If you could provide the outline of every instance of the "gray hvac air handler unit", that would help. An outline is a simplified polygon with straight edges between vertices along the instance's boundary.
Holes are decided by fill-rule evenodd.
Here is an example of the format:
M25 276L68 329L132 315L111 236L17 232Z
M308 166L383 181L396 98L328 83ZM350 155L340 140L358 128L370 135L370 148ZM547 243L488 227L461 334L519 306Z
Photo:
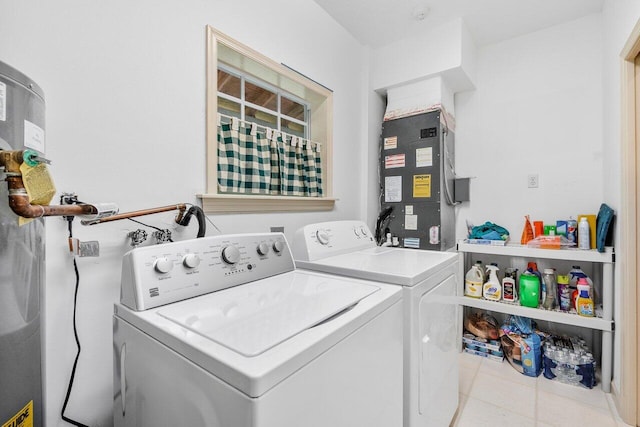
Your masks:
M447 126L440 110L415 115L386 121L382 125L382 137L380 149L381 216L379 220L380 229L378 233L383 239L387 231L398 237L399 247L435 250L447 250L455 245L454 192L454 134Z
M42 402L41 339L40 295L43 288L45 271L44 222L42 217L20 226L17 216L9 209L7 188L4 171L0 169L0 425L20 426L29 422L38 427L43 425ZM44 135L45 102L41 89L26 76L4 63L0 62L0 150L22 150L35 133Z

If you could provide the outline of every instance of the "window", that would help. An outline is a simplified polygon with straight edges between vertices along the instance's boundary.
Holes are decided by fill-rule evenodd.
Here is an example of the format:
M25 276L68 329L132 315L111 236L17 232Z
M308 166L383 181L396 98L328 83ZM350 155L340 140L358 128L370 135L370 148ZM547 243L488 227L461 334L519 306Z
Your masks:
M211 27L207 27L207 193L201 195L205 212L213 213L291 211L317 211L333 209L331 177L332 131L332 92L323 86L229 38ZM288 176L286 168L279 171L283 180L276 186L258 181L273 174L273 148L270 160L268 153L255 153L263 157L259 166L268 168L258 173L254 167L248 166L256 175L241 186L235 181L236 171L230 175L227 169L229 162L224 148L230 140L225 139L233 125L240 135L259 134L256 138L287 145L290 156L296 149L299 157L302 149L306 162L312 156L310 165L305 163L304 171L311 171L304 179L293 183L284 179ZM323 167L314 168L314 160Z

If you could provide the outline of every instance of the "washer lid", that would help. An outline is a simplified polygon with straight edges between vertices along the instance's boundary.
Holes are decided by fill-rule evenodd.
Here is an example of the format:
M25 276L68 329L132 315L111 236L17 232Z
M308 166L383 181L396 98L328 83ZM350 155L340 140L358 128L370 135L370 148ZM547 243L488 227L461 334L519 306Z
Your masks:
M259 286L239 286L164 307L157 311L159 315L201 336L247 357L257 356L305 330L313 327L350 308L369 295L379 290L379 287L361 283L350 283L321 280L308 276L298 277L295 282L291 276L289 280L283 280L283 275L278 277L262 280Z

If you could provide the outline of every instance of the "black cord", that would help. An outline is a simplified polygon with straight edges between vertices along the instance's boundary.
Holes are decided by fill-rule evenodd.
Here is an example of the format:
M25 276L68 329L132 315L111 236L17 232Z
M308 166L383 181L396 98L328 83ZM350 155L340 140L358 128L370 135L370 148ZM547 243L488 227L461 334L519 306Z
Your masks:
M198 229L197 238L205 237L206 231L206 224L205 220L206 216L203 210L198 206L192 205L184 215L178 225L188 226L190 222L191 216L195 215L198 222Z
M78 362L81 352L81 347L78 335L76 319L77 298L78 294L80 278L79 277L79 272L75 256L73 262L76 279L74 296L73 319L73 328L77 351L70 377L67 390L66 395L61 412L61 416L63 420L77 427L88 427L87 425L80 423L65 416L67 406L73 386ZM69 234L69 239L71 240L73 236L72 231L72 225L73 217L67 217Z

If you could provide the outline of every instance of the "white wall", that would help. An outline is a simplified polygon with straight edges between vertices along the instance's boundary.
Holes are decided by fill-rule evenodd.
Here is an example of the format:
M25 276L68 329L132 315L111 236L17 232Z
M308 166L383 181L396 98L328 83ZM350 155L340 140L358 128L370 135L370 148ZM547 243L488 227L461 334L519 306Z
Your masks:
M455 92L462 90L467 90L473 87L473 48L472 41L462 19L458 19L433 27L428 27L424 33L382 46L374 50L372 56L371 86L375 89L380 90L421 80L438 75L445 75L451 88ZM460 69L464 65L465 69Z
M525 215L530 214L532 219L550 223L583 213L596 213L604 198L602 125L602 43L601 16L597 14L499 43L482 47L477 50L476 91L456 94L456 171L458 175L471 177L471 201L459 207L456 230L458 239L466 236L465 220L477 225L490 221L506 227L516 243L520 240ZM527 174L539 174L539 189L527 189Z
M135 1L27 0L0 0L0 59L32 77L45 91L47 110L47 156L53 160L51 171L60 191L75 191L84 202L112 201L119 204L122 212L182 202L196 203L195 194L205 192L205 25L209 24L279 62L283 62L334 90L334 195L339 199L333 212L325 213L212 216L212 220L226 233L269 230L269 226L284 226L289 237L303 223L361 217L361 192L368 178L362 161L354 162L367 143L367 115L361 113L364 94L365 52L359 44L311 0L243 0L232 2L220 0L190 0L178 2ZM81 281L78 302L79 334L83 350L67 415L93 426L111 426L112 376L111 316L113 303L119 298L120 258L128 246L125 233L140 226L128 221L83 228L76 220L74 228L75 238L101 241L101 257L79 259ZM63 425L59 415L75 351L71 326L74 279L65 225L60 218L47 219L47 282L44 296L46 343L46 419L49 426ZM144 221L162 227L171 225L172 213L140 218ZM175 233L178 239L195 237L195 224L188 230Z
M365 98L363 105L368 106L363 112L366 122L365 133L367 137L361 156L363 164L363 168L366 174L366 185L362 188L363 200L361 211L360 218L365 221L371 230L375 230L376 221L380 206L379 202L380 188L378 184L379 180L379 158L381 131L385 108L386 101L384 97L377 93L371 85L371 79L367 77L367 80L363 82ZM367 57L370 62L371 54L371 48L365 47ZM366 69L369 77L371 69L368 61Z

